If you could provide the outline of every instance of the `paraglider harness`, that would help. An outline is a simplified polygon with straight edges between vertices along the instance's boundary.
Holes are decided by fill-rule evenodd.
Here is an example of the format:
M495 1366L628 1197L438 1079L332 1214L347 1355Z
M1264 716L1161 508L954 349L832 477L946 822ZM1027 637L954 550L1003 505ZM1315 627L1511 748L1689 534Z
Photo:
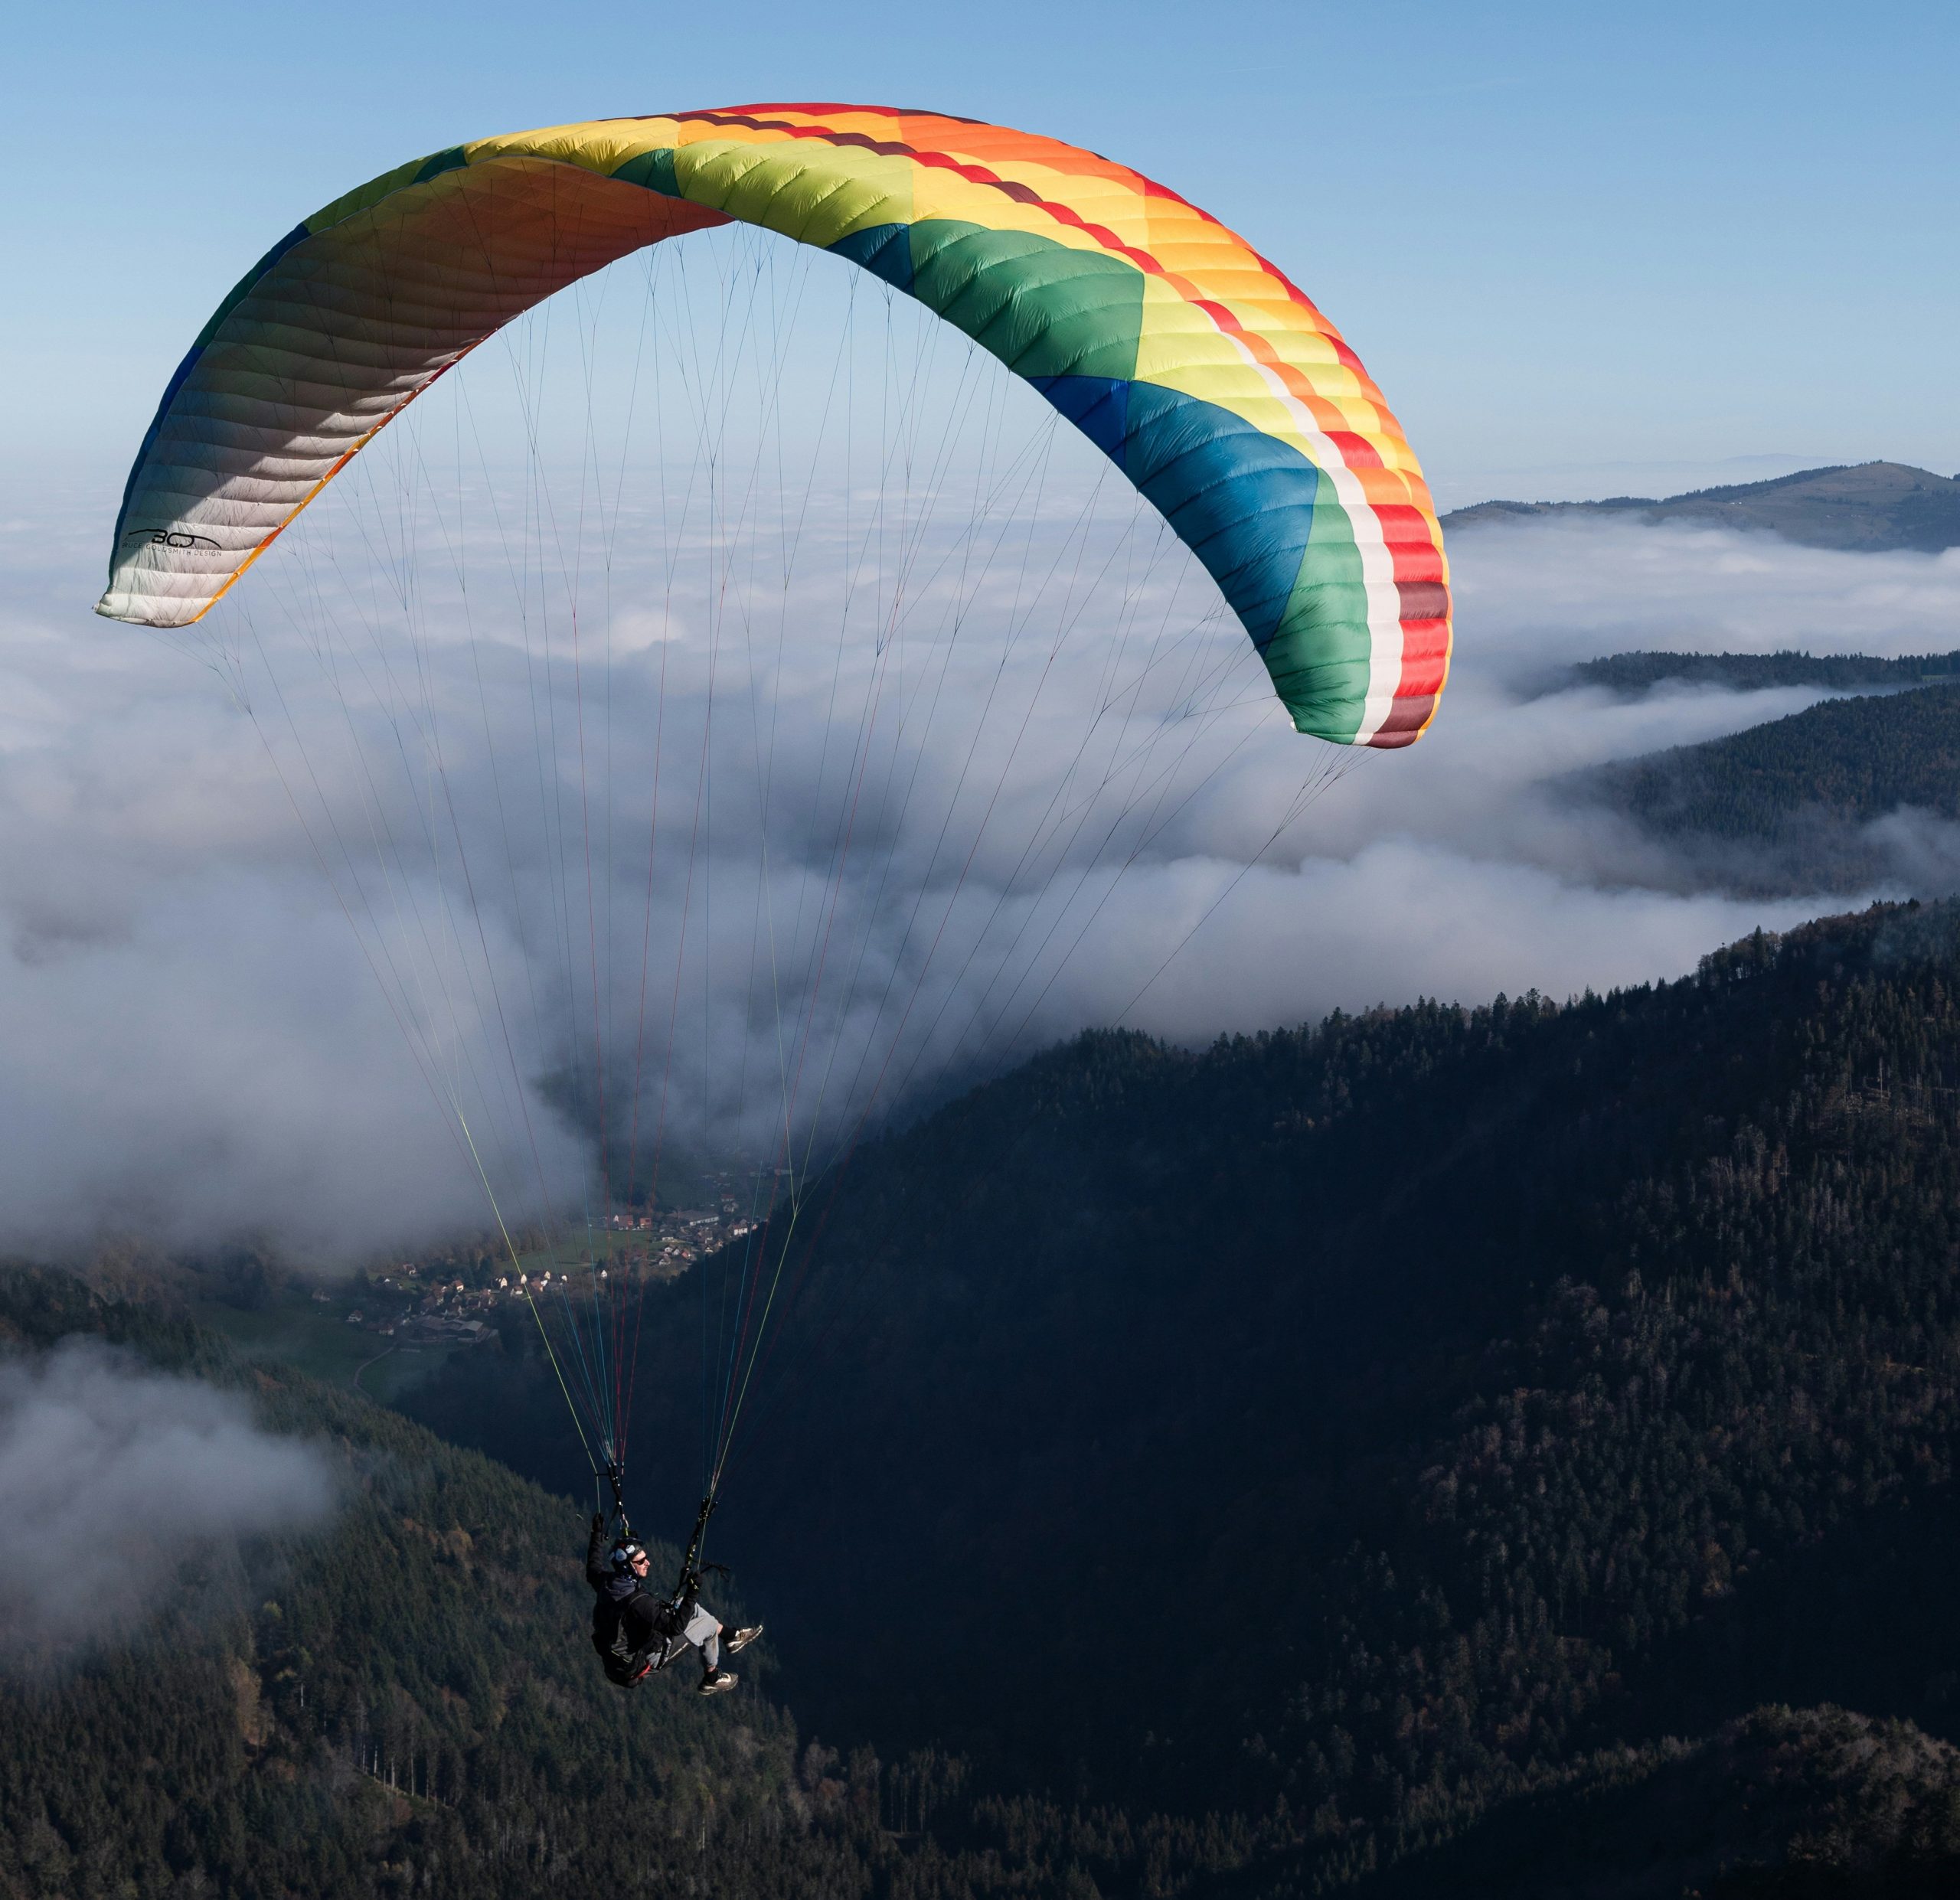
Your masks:
M593 1640L609 1680L621 1686L630 1686L666 1667L686 1646L681 1639L698 1602L704 1576L710 1572L729 1575L727 1565L702 1563L701 1556L707 1526L719 1500L712 1490L701 1502L673 1591L665 1598L654 1598L658 1605L652 1619L652 1641L643 1647L632 1644L623 1613L615 1618L609 1640L595 1628ZM613 1495L612 1546L616 1549L635 1540L622 1497L622 1473L616 1464L606 1470Z

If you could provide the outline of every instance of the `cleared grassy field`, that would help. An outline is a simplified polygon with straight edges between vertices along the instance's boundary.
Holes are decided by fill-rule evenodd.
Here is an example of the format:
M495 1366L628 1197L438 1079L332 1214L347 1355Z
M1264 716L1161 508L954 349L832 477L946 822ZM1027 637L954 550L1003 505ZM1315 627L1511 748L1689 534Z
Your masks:
M647 1247L655 1237L643 1231L594 1230L589 1238L583 1232L567 1236L553 1247L520 1254L518 1263L522 1272L534 1273L548 1268L554 1271L577 1268L595 1257L603 1264L622 1252Z
M442 1364L452 1350L463 1349L443 1346L399 1347L345 1322L352 1301L343 1296L322 1304L305 1292L284 1290L263 1311L248 1311L219 1302L198 1302L193 1309L197 1321L228 1339L248 1356L279 1361L331 1383L344 1386L358 1383L359 1390L384 1403L390 1403Z

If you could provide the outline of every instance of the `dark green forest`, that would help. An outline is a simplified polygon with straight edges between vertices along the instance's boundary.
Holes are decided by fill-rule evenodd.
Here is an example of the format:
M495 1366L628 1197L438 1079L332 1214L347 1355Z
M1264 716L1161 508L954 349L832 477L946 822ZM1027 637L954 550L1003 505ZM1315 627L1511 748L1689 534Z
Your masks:
M1715 685L1740 691L1809 685L1843 690L1911 688L1930 682L1960 679L1960 651L1887 658L1861 655L1814 655L1797 649L1765 654L1678 652L1637 649L1576 663L1562 675L1559 684L1596 684L1624 694L1642 692L1661 682Z
M805 1212L785 1270L793 1292L766 1406L731 1474L720 1542L779 1637L788 1700L819 1732L959 1762L965 1786L922 1830L949 1892L1945 1892L1960 1876L1960 1622L1953 1609L1960 1390L1960 912L1906 906L1741 942L1683 981L1602 997L1383 1010L1181 1054L1137 1037L1090 1036L870 1148ZM720 1327L712 1271L678 1285L649 1316L652 1399L636 1425L650 1499L677 1523L692 1504L701 1340ZM544 1476L576 1461L537 1366L518 1344L459 1363L416 1402L426 1421ZM960 1887L1005 1842L1021 1887Z
M1949 821L1960 815L1960 697L1944 686L1827 701L1791 716L1723 738L1592 770L1569 782L1573 795L1626 813L1669 847L1671 859L1690 880L1759 896L1822 890L1853 892L1910 877L1912 887L1939 891L1943 869L1919 854L1903 864L1900 840L1871 835L1869 823L1908 808Z
M130 1644L109 1639L78 1659L11 1656L0 1692L0 1894L12 1896L535 1893L577 1888L724 1893L861 1892L854 1860L812 1823L825 1798L823 1774L799 1776L795 1733L786 1717L756 1695L712 1710L668 1683L629 1706L593 1676L576 1510L477 1455L441 1445L396 1415L304 1379L240 1366L210 1339L146 1302L97 1298L68 1276L17 1270L0 1275L0 1339L28 1350L77 1332L95 1333L157 1363L250 1390L268 1425L322 1440L338 1467L342 1503L332 1529L309 1538L262 1541L179 1577L158 1621ZM115 1526L102 1526L105 1562L113 1562Z

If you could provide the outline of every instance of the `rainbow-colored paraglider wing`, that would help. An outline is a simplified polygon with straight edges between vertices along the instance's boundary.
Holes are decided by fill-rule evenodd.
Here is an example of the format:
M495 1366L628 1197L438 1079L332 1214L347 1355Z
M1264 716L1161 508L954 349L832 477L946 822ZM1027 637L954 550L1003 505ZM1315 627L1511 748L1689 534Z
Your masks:
M1102 448L1209 569L1258 648L1298 730L1338 743L1393 747L1412 742L1433 717L1450 650L1446 564L1435 512L1416 460L1376 387L1334 328L1287 279L1220 223L1142 175L1072 146L975 122L869 107L763 105L548 128L462 145L391 171L324 209L274 246L220 307L170 383L129 477L100 612L147 624L178 627L198 619L373 433L478 342L553 292L647 243L733 219L847 256L916 299L1004 361Z

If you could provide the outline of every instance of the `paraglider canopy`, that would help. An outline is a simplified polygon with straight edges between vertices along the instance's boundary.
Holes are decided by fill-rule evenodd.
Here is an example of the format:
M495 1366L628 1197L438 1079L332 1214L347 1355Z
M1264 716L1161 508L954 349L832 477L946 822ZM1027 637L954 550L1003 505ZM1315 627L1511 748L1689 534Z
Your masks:
M1068 145L969 120L867 106L773 104L580 123L472 142L407 163L335 201L276 243L218 308L171 381L130 474L100 612L166 628L195 622L380 427L488 335L550 294L643 246L733 220L849 258L956 325L1034 387L1106 453L1208 569L1255 644L1297 729L1337 743L1390 748L1412 743L1432 718L1448 668L1450 611L1440 529L1416 462L1375 385L1332 325L1283 274L1217 221L1142 175Z

